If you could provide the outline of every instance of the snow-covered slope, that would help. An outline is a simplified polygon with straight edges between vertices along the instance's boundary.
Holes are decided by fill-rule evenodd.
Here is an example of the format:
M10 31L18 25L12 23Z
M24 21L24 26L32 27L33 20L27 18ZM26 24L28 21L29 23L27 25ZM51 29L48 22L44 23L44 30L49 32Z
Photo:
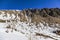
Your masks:
M0 14L0 40L60 40L60 35L57 34L52 32L56 30L59 30L59 28L60 27L59 24L56 24L56 25L55 24L51 25L52 27L49 26L48 23L43 22L43 23L41 22L39 24L36 25L35 23L31 23L31 18L30 18L27 15L25 15L25 18L27 21L24 21L22 23L21 18L23 19L22 17L24 17L23 13L20 13L20 11L19 10L17 10L18 13L17 14L15 14L15 11L12 12L12 13L9 13L9 11L6 12L5 11L0 11L2 13ZM18 16L19 13L22 15ZM54 27L57 26L57 27ZM21 17L21 16L23 16ZM11 12L11 11L10 12Z

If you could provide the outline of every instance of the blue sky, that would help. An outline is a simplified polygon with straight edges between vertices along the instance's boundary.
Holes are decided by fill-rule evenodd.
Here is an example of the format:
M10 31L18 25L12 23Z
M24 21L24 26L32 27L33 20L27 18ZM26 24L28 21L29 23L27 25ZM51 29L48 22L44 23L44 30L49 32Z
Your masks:
M56 8L56 7L60 8L60 0L0 0L0 9L19 9L32 8Z

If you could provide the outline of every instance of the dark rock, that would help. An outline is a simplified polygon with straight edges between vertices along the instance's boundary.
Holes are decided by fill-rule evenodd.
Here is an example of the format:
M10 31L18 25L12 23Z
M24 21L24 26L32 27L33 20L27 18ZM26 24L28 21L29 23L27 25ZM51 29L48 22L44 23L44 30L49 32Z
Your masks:
M55 30L57 31L54 31L52 32L58 35L60 35L60 30Z

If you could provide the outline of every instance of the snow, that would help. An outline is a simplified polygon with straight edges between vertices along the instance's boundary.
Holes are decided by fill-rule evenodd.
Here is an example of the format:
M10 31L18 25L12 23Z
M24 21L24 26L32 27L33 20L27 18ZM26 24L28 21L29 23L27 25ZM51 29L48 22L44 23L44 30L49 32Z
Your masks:
M0 40L28 40L27 36L26 38L25 35L22 34L17 32L9 33L0 32Z
M8 29L9 31L9 33L4 32L7 30L5 27L2 26L5 26L5 23L0 23L0 40L28 40L28 38L23 34L19 32L15 32L17 31L10 32L11 30L12 29Z

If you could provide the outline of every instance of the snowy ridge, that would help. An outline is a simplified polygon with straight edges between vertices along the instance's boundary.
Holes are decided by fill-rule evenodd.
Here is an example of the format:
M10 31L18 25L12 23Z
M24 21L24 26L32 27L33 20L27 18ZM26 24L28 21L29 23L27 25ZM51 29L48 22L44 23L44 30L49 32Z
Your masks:
M5 22L0 21L0 40L60 40L60 35L57 35L57 34L53 33L53 31L55 31L55 30L59 30L59 28L60 27L59 24L56 24L56 25L55 24L51 25L52 27L49 26L48 23L43 22L43 23L41 22L37 25L35 23L31 23L31 17L28 17L26 14L25 15L23 13L20 13L19 9L17 12L19 13L15 14L15 11L13 11L11 14L8 11L6 14L4 11L1 11L1 14L0 14L0 20L6 21ZM23 19L23 16L27 21L22 22L21 19ZM19 14L20 13L20 16L18 16ZM56 28L55 26L57 26ZM19 12L18 11L19 11ZM45 24L46 24L46 25Z

